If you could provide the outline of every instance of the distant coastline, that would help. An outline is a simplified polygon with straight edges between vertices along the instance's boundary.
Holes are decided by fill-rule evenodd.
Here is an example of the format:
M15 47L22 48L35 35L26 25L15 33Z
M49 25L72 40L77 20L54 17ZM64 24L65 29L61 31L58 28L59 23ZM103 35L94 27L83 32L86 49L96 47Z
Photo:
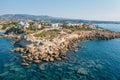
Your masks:
M26 20L30 20L39 21L40 20L45 21L43 20L47 21L51 21L53 23L62 23L66 22L75 23L86 23L99 24L103 24L101 23L108 24L120 24L120 21L108 21L96 20L92 20L78 19L65 18L59 17L54 17L46 15L36 15L22 14L3 14L5 15L0 15L0 19L4 19L17 20L23 19Z

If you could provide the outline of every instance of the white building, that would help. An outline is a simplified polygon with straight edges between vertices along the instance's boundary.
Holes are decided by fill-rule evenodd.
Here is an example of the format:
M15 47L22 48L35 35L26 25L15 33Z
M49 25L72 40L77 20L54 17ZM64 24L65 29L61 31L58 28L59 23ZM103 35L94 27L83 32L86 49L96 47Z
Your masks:
M21 28L27 28L31 25L27 22L20 21L18 24L18 27Z
M54 23L50 25L53 27L59 27L59 23Z
M96 29L96 25L92 24L90 24L89 27L93 29Z
M24 26L25 25L23 21L20 21L18 24L22 26Z
M31 25L27 22L26 21L24 27L27 28Z
M23 25L25 25L23 21L20 21L18 24L18 28L21 28L25 26Z
M38 29L42 29L40 28L42 27L40 23L38 26Z
M80 24L78 24L68 23L67 26L76 26Z

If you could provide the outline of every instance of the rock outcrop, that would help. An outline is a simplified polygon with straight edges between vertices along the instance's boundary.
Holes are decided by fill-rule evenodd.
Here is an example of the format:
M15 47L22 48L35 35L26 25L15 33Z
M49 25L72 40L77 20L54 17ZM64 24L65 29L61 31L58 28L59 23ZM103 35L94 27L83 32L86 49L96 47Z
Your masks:
M66 52L69 50L74 50L79 47L76 44L77 42L85 40L107 40L116 38L120 38L120 33L116 32L108 31L104 30L100 31L95 31L96 30L92 31L77 31L69 34L67 33L62 34L62 33L58 36L55 38L51 40L42 38L43 39L38 39L34 37L34 40L30 39L22 39L17 43L19 44L23 47L22 48L18 48L14 49L14 51L22 53L21 54L21 56L23 60L22 61L22 65L27 66L32 63L39 63L43 61L46 62L51 61L49 62L53 62L55 60L61 60L66 59ZM79 70L78 71L79 73Z

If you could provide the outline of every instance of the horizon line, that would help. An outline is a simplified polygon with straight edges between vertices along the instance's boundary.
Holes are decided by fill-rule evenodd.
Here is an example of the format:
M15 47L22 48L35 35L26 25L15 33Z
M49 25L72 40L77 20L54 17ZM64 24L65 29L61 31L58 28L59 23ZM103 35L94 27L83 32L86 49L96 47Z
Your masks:
M0 16L9 15L25 15L38 16L46 16L56 18L66 19L77 20L81 20L94 21L107 21L116 22L120 22L120 20L106 20L94 19L89 19L77 18L72 18L64 17L56 16L44 15L31 14L18 13L17 14L13 13L9 13L11 14L0 14Z

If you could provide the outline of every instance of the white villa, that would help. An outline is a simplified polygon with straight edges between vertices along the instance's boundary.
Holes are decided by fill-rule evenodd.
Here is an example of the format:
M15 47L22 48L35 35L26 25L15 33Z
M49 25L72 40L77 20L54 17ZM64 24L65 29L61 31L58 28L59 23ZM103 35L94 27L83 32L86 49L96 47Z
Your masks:
M28 22L26 22L20 21L18 24L18 28L28 28L30 26Z
M89 27L95 29L96 29L96 25L92 24L89 24Z
M67 26L76 26L81 25L79 24L67 23Z
M58 23L52 23L51 26L45 26L45 30L55 30L53 29L61 30L63 28L59 26L62 24Z
M52 23L51 26L54 27L59 27L59 23Z

